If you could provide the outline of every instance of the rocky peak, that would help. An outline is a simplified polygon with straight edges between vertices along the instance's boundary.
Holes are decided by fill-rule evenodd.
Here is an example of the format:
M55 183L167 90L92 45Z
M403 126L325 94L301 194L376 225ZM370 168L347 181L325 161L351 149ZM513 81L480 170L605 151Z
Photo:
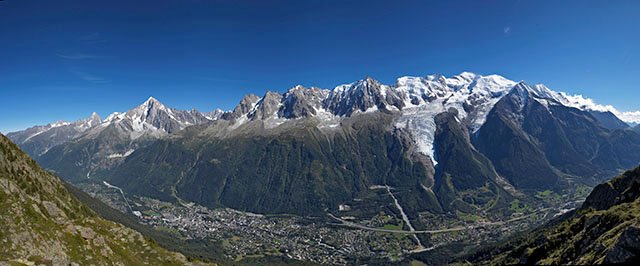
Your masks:
M324 90L317 88L307 88L299 85L287 91L283 96L283 105L278 116L286 118L294 118L314 116L317 115L318 110L323 109L323 100L326 99L329 94L329 90Z
M77 121L73 123L73 125L76 129L80 131L84 131L97 125L98 125L104 121L101 118L97 113L93 112L90 117L83 119Z
M238 111L244 114L244 113L248 113L255 105L260 99L261 98L254 94L248 94L243 97L239 104L234 110L235 111L233 112Z
M143 122L147 120L147 119L152 120L163 113L169 111L164 105L154 98L150 96L150 98L140 105L126 112L126 117Z
M169 108L153 97L149 97L144 103L124 113L114 113L105 119L104 123L113 124L117 124L123 131L131 133L131 138L135 139L148 132L172 133L191 125L201 124L210 121L203 114L195 110L190 111L186 111Z
M162 103L155 98L151 96L142 104L145 106L162 105Z
M515 85L507 95L505 98L512 106L516 108L517 112L520 112L532 97L531 91L528 85L523 81L521 81Z
M331 111L335 114L341 116L348 116L357 111L364 112L387 108L393 106L400 110L404 106L402 100L397 91L388 86L384 85L370 77L364 79L348 85L340 85L330 92L324 104L326 109Z
M276 117L282 101L282 95L276 92L267 91L263 98L259 99L255 105L256 107L254 112L249 114L249 116L252 120L259 119L263 120L272 117Z
M261 98L254 94L248 94L243 97L239 103L234 109L232 112L226 113L222 115L222 119L229 120L233 120L239 118L244 115L247 114L253 109L260 99Z
M159 101L153 97L149 97L144 103L128 112L134 112L138 111L149 112L153 110L166 110L167 108L166 106Z
M203 114L207 119L211 120L215 120L220 119L225 112L221 109L218 108L210 112L208 112Z
M93 121L101 122L102 120L100 116L95 112L92 112L91 117L90 115L90 120Z
M89 118L80 121L87 125L87 127L92 127L101 123L102 123L102 120L100 116L95 112L93 112Z

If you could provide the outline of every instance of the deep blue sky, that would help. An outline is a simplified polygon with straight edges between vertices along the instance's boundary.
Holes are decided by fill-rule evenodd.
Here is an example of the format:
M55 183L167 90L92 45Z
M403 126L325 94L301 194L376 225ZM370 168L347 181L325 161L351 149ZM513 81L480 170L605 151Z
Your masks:
M511 79L546 84L553 89L582 94L625 111L639 109L640 90L636 86L640 71L640 1L388 1L218 1L173 0L169 1L0 0L0 90L3 100L0 106L0 131L4 132L59 120L77 120L95 111L104 117L114 111L124 111L138 105L152 95L171 107L208 111L218 107L229 110L247 93L263 94L266 89L283 91L297 84L329 88L370 75L384 83L393 83L398 76L440 73L449 76L465 71L487 74L497 73Z

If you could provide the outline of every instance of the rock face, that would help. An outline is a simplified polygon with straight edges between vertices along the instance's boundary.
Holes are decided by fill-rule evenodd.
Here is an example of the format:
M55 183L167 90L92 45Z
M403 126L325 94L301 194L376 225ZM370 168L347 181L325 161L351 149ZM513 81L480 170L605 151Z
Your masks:
M634 170L626 172L623 175L608 182L598 185L587 198L584 203L582 208L585 209L605 210L622 203L634 202L640 195L640 167Z
M232 112L226 113L220 118L227 120L232 120L237 119L249 113L255 106L260 99L261 98L256 95L252 94L247 94L249 95L245 95L238 105L235 108Z
M614 243L612 248L607 252L603 262L606 264L618 264L638 262L640 253L640 229L636 226L630 226L625 229L615 243Z
M505 244L491 250L482 250L475 255L464 259L481 264L542 264L565 265L620 264L634 264L640 261L640 167L596 187L579 210L568 214L553 222L521 238L512 240Z
M365 79L348 85L340 86L332 90L325 102L326 109L339 116L351 116L355 111L365 112L371 110L385 109L392 106L399 110L405 105L397 91L392 89L388 86L381 83L369 77Z
M254 111L249 114L250 118L254 120L264 120L276 115L280 107L280 102L282 101L282 97L279 93L271 92L267 92L264 97L259 100L257 107Z
M329 91L316 88L312 88L308 89L301 86L297 86L287 91L283 96L283 100L282 107L279 111L278 115L281 117L294 119L296 118L316 116L323 108L323 99L327 98Z
M59 179L42 170L36 163L20 150L4 136L0 136L0 262L31 264L64 265L74 264L87 265L181 265L189 263L184 256L161 249L137 232L117 224L102 219L69 194Z

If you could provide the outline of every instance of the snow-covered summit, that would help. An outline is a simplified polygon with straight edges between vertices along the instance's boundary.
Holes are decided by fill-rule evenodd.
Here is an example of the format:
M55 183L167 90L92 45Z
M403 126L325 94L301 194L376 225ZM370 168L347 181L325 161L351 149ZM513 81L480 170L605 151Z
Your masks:
M153 97L150 97L140 105L123 113L115 112L108 116L104 121L95 131L99 131L109 126L114 126L124 132L128 132L133 140L147 133L158 134L172 133L176 131L181 130L189 126L205 123L211 120L201 113L195 110L189 111L180 110L168 107Z

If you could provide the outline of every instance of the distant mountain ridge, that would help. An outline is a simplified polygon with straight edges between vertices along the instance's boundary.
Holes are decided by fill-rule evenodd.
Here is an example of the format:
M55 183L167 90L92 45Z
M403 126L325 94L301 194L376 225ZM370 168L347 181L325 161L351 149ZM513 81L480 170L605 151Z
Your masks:
M483 123L487 113L500 98L505 95L517 83L496 75L483 76L468 72L464 72L459 75L448 78L437 74L424 77L402 77L392 86L382 84L370 77L348 84L338 86L331 90L315 88L308 88L298 85L283 94L268 92L262 97L248 95L234 110L227 112L217 109L211 112L203 113L195 110L185 111L170 108L151 97L141 105L124 113L115 112L103 120L94 112L89 118L73 122L58 122L43 126L37 126L21 131L9 133L8 137L25 148L28 153L35 156L42 155L52 147L85 135L96 135L110 126L117 127L121 134L128 134L132 140L145 135L159 136L178 131L192 125L197 125L220 119L232 119L242 123L243 116L250 120L269 120L278 125L283 120L319 116L338 117L349 116L356 112L395 110L424 106L429 109L442 110L451 107L457 108L461 115L472 121L473 131L477 130ZM628 128L627 124L623 122L612 113L594 110L563 93L557 93L542 85L534 85L527 88L541 98L545 98L562 105L588 110L606 127L612 129ZM439 107L437 99L448 101ZM425 138L432 139L432 132Z
M223 206L260 213L318 213L366 195L370 186L389 185L403 192L398 200L412 205L406 210L412 218L425 209L437 213L459 211L505 211L509 201L518 198L529 201L536 191L551 190L559 192L579 184L595 185L605 178L640 162L640 134L623 126L615 115L596 113L587 106L576 106L574 99L543 86L512 81L497 75L483 76L467 72L450 78L439 75L399 78L395 85L385 85L369 77L331 90L296 86L284 93L267 92L264 96L246 95L232 111L206 113L170 109L153 98L125 113L116 113L71 140L51 147L46 153L34 156L41 164L73 182L95 179L109 181L132 193L170 200L183 199L212 207ZM28 141L18 144L28 148Z
M72 123L61 121L42 126L36 126L17 132L9 133L7 136L14 141L21 144L23 149L28 150L28 153L34 155L41 155L45 153L52 147L72 140L78 137L91 128L102 123L102 120L98 114L94 112L89 118L83 119Z

